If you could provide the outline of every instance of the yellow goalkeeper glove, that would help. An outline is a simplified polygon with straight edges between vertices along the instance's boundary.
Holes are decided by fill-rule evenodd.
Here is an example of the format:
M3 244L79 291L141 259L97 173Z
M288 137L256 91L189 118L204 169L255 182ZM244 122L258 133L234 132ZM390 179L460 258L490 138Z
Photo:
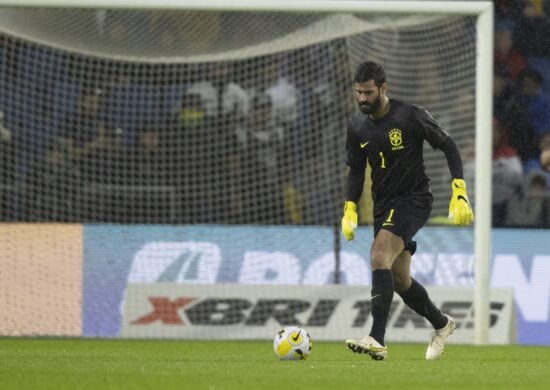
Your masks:
M354 239L354 231L357 227L358 216L357 213L357 206L354 202L350 201L346 201L344 205L344 215L341 222L342 232L347 241Z
M449 219L456 225L468 225L474 220L474 216L467 195L466 185L464 179L452 179L452 195L449 207Z

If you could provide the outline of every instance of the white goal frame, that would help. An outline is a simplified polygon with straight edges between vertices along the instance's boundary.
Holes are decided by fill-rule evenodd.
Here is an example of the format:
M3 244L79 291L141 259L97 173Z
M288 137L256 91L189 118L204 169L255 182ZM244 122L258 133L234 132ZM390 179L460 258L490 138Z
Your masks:
M493 48L493 5L491 1L424 1L420 0L400 1L295 0L238 0L231 2L223 0L32 0L0 0L0 7L29 8L131 9L182 10L256 11L299 12L343 12L394 13L452 14L456 15L475 16L477 25L476 44L476 121L475 150L476 154L475 199L475 212L476 220L474 229L475 245L474 253L475 263L474 323L475 329L475 344L483 345L488 343L489 316L489 267L491 256L491 197L492 120Z

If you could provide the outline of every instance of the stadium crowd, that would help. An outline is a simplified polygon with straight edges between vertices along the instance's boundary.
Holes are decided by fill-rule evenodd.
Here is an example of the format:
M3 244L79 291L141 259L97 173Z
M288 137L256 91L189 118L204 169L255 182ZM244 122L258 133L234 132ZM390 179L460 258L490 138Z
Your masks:
M507 226L535 226L548 227L550 223L550 204L548 192L550 184L550 176L542 167L540 161L541 152L550 147L550 40L550 2L541 0L516 1L512 0L496 0L495 5L496 16L495 25L494 87L493 92L494 99L493 186L493 225L498 227Z
M259 57L246 61L162 66L136 65L113 68L107 60L97 59L85 64L73 52L54 55L65 64L66 74L62 82L40 79L40 73L27 64L40 62L42 67L56 66L47 50L6 35L0 35L1 82L0 101L0 221L88 221L134 223L204 223L333 224L339 219L343 166L322 166L328 152L336 162L342 150L323 150L323 142L313 140L331 134L338 139L349 115L355 109L345 80L351 80L343 40L296 50L289 53ZM539 159L544 150L550 149L550 41L550 0L495 0L493 191L493 227L550 227L550 174L543 170ZM296 75L285 64L301 62L308 71ZM312 57L326 58L321 68L313 70L307 67ZM154 85L135 83L132 72L156 81ZM63 110L52 109L52 96L66 104ZM470 107L474 96L463 95L464 107ZM28 92L25 99L16 100L22 89ZM85 77L92 66L97 77ZM130 116L120 102L133 107ZM182 79L178 84L164 82ZM25 114L17 113L23 104ZM158 74L173 74L165 79ZM472 151L463 154L473 158Z
M3 69L0 92L0 107L7 118L1 130L2 154L1 219L7 221L91 221L133 223L293 223L330 224L337 214L330 205L337 201L339 183L330 178L338 175L337 169L311 185L325 185L326 195L316 195L306 210L302 205L308 189L297 178L315 168L310 166L318 157L321 142L313 143L303 138L320 135L300 130L314 121L321 127L337 121L339 129L345 125L342 107L346 101L319 103L316 107L329 106L321 112L329 118L325 121L305 116L303 106L306 100L318 99L316 90L304 95L299 84L311 84L307 72L292 80L293 74L283 69L288 61L305 61L308 56L320 56L331 60L330 69L319 69L315 76L336 86L334 74L343 74L342 62L338 60L339 43L315 46L281 55L273 54L244 61L170 65L133 64L114 68L110 59L89 61L76 54L58 53L5 35L0 42L0 57ZM53 71L44 68L43 63L64 63ZM37 67L35 58L44 54L44 61Z

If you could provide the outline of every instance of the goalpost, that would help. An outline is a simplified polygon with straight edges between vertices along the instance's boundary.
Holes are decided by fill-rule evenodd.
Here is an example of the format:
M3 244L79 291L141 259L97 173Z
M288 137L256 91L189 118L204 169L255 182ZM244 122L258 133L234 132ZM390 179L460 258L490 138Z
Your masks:
M0 8L56 10L60 9L89 10L147 10L168 11L273 12L294 15L299 15L308 13L334 15L346 14L363 15L386 15L387 19L380 22L360 19L342 19L343 25L329 32L321 19L314 17L295 28L311 29L304 42L314 45L325 40L329 41L380 28L381 24L387 26L393 24L392 15L398 15L404 22L395 28L395 34L386 36L373 43L360 36L352 44L350 57L365 44L374 58L385 59L391 81L394 74L396 95L407 98L407 88L415 89L417 84L409 84L411 79L407 73L406 58L400 58L401 64L392 67L393 58L383 52L385 44L391 44L393 39L408 39L399 35L399 26L404 26L414 32L414 18L419 15L431 17L460 16L475 18L475 53L464 53L470 60L475 59L475 70L470 69L475 76L475 90L448 91L440 96L455 99L454 93L472 93L475 106L475 182L469 185L475 189L475 225L474 229L475 245L475 344L486 344L488 340L489 318L489 265L491 257L491 193L492 113L493 6L491 1L367 1L307 0L295 1L267 0L240 0L233 2L214 0L90 0L0 0ZM169 64L158 72L171 71L170 64L184 63L191 64L248 58L275 53L286 48L297 48L305 44L293 41L294 35L284 36L267 43L261 42L252 44L248 47L231 48L225 52L178 54L171 56L167 53L147 57L147 50L157 53L158 47L139 48L136 54L124 52L120 46L111 48L109 52L94 52L95 47L70 41L68 47L65 40L59 40L53 28L53 38L39 34L30 34L5 18L0 18L0 23L7 23L4 30L15 36L45 45L50 48L66 50L70 53L82 53L102 59L106 57L131 63ZM428 170L444 175L439 163L427 161ZM441 120L450 110L451 102L437 101L441 106ZM444 193L450 189L434 180L434 192ZM463 145L468 145L469 132L455 134ZM448 114L455 124L467 114ZM172 188L166 188L166 196L173 201ZM435 75L426 73L418 76L430 79ZM178 81L181 74L174 70L174 80ZM436 209L443 211L446 205L436 204ZM151 77L163 78L152 71ZM418 32L418 38L430 33ZM415 56L414 51L402 56ZM102 71L110 71L108 63ZM132 186L129 191L140 189ZM430 68L424 68L422 72L428 72ZM455 64L456 69L460 69L460 64ZM162 84L172 80L161 80ZM306 63L304 73L308 73ZM443 73L446 69L437 69ZM325 150L320 153L331 153Z

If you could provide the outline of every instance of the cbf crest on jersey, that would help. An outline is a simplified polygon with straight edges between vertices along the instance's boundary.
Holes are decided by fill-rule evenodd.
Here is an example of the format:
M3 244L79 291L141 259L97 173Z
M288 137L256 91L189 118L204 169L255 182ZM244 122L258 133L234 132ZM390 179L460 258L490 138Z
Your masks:
M389 135L390 143L392 147L392 150L399 150L404 148L403 144L402 133L400 129L396 128L389 130Z

